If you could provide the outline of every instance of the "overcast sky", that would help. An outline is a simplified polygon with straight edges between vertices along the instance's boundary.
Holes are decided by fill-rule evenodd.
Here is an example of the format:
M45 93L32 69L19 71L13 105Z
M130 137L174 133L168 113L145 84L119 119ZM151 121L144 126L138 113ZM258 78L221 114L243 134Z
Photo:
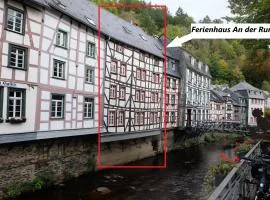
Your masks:
M227 0L147 0L145 0L149 2L151 1L153 5L154 4L165 5L169 8L170 13L174 15L176 11L179 6L189 15L193 17L196 22L197 22L201 19L202 19L207 15L209 15L211 19L222 18L220 17L228 16L230 13L230 9L226 7L229 5Z

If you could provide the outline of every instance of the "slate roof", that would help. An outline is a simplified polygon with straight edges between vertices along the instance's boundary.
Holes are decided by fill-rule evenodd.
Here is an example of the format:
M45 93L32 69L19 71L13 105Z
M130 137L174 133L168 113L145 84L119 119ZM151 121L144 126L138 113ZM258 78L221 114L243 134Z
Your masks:
M100 27L103 34L107 35L116 40L137 48L139 49L157 56L163 59L163 46L160 50L160 45L157 40L153 37L148 35L139 27L128 22L109 12L104 9L101 9L101 14L100 19L101 23ZM69 16L90 27L96 30L98 29L98 6L91 2L86 0L30 0L31 1L39 4L48 8L53 8ZM128 33L124 30L123 26L127 27L132 33ZM60 2L66 7L63 9L56 3ZM93 25L88 22L87 18L91 19L96 25ZM142 39L141 34L146 40ZM25 2L30 1L28 0L23 0Z
M224 90L223 91L225 92L229 94L230 94L230 96L232 100L233 105L238 106L246 106L246 103L243 103L239 100L241 99L245 98L244 97L238 93L237 92L233 92L231 89L227 88Z
M213 101L219 103L223 103L224 101L224 97L223 99L222 95L219 94L217 90L212 89L211 91L210 89L210 101Z
M232 91L237 92L243 96L247 98L254 98L261 99L265 99L265 97L263 91L253 86L245 81L242 81L236 85L232 87L231 88Z

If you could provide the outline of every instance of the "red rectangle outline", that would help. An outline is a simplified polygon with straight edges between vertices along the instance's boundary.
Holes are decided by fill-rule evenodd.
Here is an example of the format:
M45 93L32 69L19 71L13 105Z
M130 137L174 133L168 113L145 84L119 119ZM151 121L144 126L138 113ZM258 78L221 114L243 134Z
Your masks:
M116 4L100 4L102 5L98 5L98 147L97 164L97 168L100 169L163 169L167 167L167 139L166 134L167 136L166 127L166 80L167 72L166 68L167 63L166 54L166 35L167 13L167 9L166 5L154 5L134 4L130 5ZM101 140L100 136L101 134L100 127L101 129L101 112L100 83L100 64L101 66L100 59L100 40L101 36L100 25L100 14L101 8L159 8L163 9L164 21L164 29L163 33L164 37L163 43L164 57L164 64L163 89L164 93L163 94L163 122L164 126L163 143L163 153L164 157L163 161L164 161L163 165L153 166L155 165L137 166L133 166L111 165L101 165L101 160L100 158L101 154L100 150Z

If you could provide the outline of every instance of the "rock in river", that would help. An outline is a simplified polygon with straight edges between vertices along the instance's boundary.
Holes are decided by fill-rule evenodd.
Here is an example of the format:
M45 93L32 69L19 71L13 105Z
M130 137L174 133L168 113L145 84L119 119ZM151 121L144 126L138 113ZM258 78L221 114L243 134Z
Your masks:
M112 192L111 191L109 188L105 187L99 187L95 190L98 192L104 195Z

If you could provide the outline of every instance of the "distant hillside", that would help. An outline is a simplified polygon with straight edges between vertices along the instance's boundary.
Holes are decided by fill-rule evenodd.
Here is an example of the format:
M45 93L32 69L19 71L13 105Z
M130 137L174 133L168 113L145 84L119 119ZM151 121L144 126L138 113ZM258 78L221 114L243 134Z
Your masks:
M270 76L269 78L262 76L260 68L257 68L250 73L251 66L257 62L256 59L252 62L249 58L248 52L245 44L244 46L240 40L192 40L184 45L184 47L194 54L199 59L208 64L212 75L214 84L225 84L233 85L244 79L257 87L270 91ZM150 35L159 35L163 34L163 28L164 24L163 15L163 11L159 9L108 9L108 10L126 20L131 21L141 27ZM174 16L168 11L167 14L167 38L173 39L177 36L182 36L186 34L190 31L190 24L194 22L193 18L185 13L180 6ZM97 4L147 4L142 0L91 0ZM199 22L204 23L225 23L220 19L214 19L212 20L207 16Z

